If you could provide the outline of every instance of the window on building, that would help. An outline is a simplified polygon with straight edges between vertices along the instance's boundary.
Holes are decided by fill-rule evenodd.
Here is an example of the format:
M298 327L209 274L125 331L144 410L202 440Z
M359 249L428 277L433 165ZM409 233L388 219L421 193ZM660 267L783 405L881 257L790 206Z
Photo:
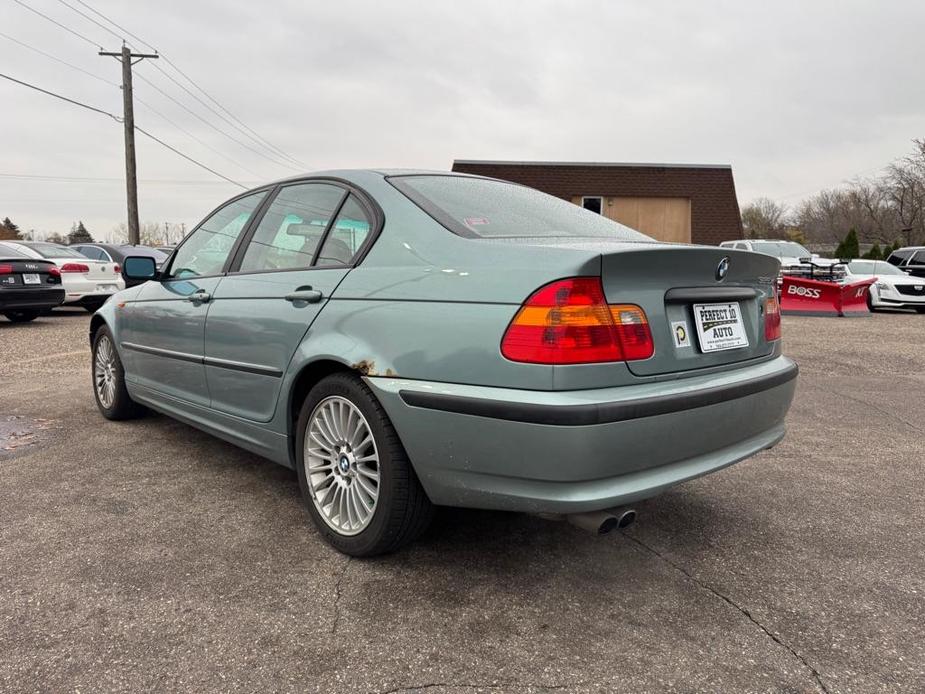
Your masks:
M597 214L602 214L602 197L598 196L587 196L582 198L582 204L583 208Z

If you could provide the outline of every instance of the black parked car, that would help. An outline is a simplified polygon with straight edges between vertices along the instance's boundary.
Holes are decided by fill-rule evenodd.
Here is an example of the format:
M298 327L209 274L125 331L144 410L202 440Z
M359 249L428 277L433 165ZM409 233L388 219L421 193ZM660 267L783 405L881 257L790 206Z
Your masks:
M9 248L4 248L0 253L0 312L11 322L25 322L33 320L42 313L60 305L65 300L65 291L62 286L59 268L51 261L34 259Z
M74 250L91 259L117 263L121 267L124 263L125 256L144 256L154 258L158 271L169 255L158 249L142 245L122 244L82 243L69 246ZM126 279L126 288L133 286L142 282Z
M901 269L911 275L919 277L925 277L925 246L911 246L898 249L891 253L887 260L891 264Z

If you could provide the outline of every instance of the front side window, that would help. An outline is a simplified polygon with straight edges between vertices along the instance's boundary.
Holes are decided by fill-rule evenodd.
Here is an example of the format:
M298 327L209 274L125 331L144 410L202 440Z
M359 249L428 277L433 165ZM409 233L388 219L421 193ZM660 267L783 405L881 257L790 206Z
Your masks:
M371 222L368 215L358 200L351 194L345 202L319 253L317 261L317 266L326 266L347 265L351 263L371 231Z
M250 272L307 268L311 266L315 253L328 225L338 208L346 193L341 187L325 183L307 183L284 187L272 202L249 243L240 267L239 272Z
M652 238L607 218L566 201L527 187L493 179L447 175L390 176L389 182L441 224L458 235L470 238L565 237L604 238L629 242L653 242Z
M909 262L910 265L925 265L925 251L918 251L914 255Z
M176 251L170 270L170 278L188 278L220 274L235 242L265 196L265 190L238 199L224 206L197 227Z

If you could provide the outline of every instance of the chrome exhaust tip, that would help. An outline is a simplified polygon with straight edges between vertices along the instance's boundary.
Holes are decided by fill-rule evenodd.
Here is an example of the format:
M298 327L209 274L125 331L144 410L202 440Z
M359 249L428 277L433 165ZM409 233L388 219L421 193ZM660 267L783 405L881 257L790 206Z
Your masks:
M574 514L569 514L565 517L572 525L597 535L604 535L616 529L624 529L632 525L636 517L636 510L628 508L614 509Z

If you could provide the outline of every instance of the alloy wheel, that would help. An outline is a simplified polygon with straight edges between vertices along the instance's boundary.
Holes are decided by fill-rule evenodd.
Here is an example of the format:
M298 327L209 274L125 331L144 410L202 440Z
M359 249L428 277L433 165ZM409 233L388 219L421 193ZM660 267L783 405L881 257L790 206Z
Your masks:
M115 351L109 336L102 335L97 343L94 365L94 383L98 399L104 408L108 409L112 407L115 399L116 389L116 372Z
M348 399L338 396L329 396L317 404L309 419L304 442L304 455L305 475L314 507L328 526L340 534L349 536L359 534L372 521L379 495L380 475L378 451L371 428L361 411Z

